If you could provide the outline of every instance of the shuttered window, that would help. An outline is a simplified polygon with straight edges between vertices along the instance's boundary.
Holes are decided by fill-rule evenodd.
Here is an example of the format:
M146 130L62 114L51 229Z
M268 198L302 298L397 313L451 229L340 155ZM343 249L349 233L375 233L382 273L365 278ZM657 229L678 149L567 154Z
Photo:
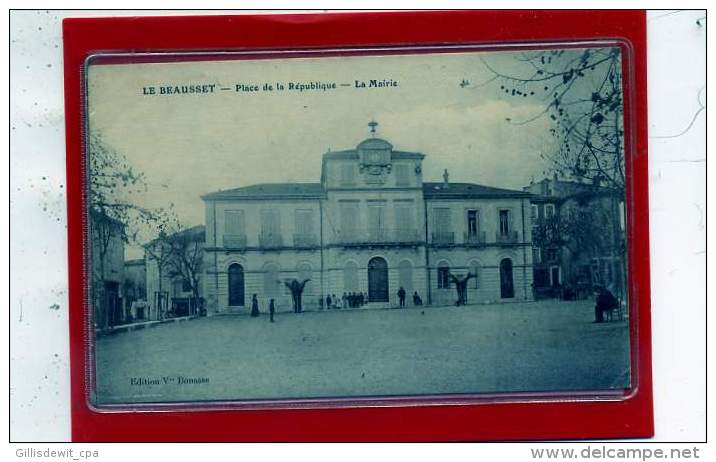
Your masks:
M264 236L281 236L280 223L280 219L279 210L275 209L262 209L261 212L261 231Z
M295 212L295 221L296 233L303 236L313 235L313 211L309 209L297 209Z
M396 186L410 186L409 169L409 165L396 165L395 169L396 181Z
M450 232L452 231L451 214L451 210L448 208L434 208L434 228L436 233Z
M385 232L385 207L383 203L369 203L368 210L368 226L369 236L373 238L378 238L383 236Z
M353 236L357 236L359 207L357 202L341 202L339 206L340 212L340 231L343 238L348 238Z
M395 206L395 214L397 237L400 240L410 240L415 238L414 217L415 216L413 204L412 202L407 202L403 203L397 203Z
M244 210L225 210L224 231L225 235L245 235L245 227Z
M351 164L341 165L341 186L354 186L356 181L355 176L355 166Z

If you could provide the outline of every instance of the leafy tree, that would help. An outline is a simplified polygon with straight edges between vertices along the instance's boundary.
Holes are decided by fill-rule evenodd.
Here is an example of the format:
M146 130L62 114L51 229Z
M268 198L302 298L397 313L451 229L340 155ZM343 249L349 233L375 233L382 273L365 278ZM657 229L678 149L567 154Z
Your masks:
M152 222L151 229L157 237L143 246L145 255L157 265L158 279L157 281L158 285L157 290L160 296L164 293L163 282L165 276L170 270L170 262L173 257L173 249L171 243L169 243L169 234L175 229L179 228L178 220L173 212L173 206L168 209L159 209ZM163 299L154 300L154 294L146 294L152 297L151 304L157 312L157 317L162 320L165 308Z
M205 240L204 227L195 227L162 236L163 242L168 248L169 252L168 266L172 275L181 277L185 281L189 283L193 298L198 302L200 299L199 287L200 289L200 276L202 271L203 255L203 247Z
M576 200L572 199L565 201L562 205L559 213L549 218L542 218L533 229L532 239L535 246L543 248L559 248L566 249L571 255L573 261L578 261L582 255L589 258L607 255L612 256L622 256L623 249L616 248L617 244L613 233L616 225L613 211L603 203L611 200L607 192L602 195L592 195L587 199Z
M153 212L137 205L133 201L134 195L145 190L146 186L142 175L134 170L125 157L108 145L99 133L94 133L89 136L88 169L88 185L89 227L93 257L91 268L92 281L91 286L97 325L102 328L108 327L110 319L105 291L105 281L107 277L107 261L110 251L135 238L138 225L150 223L154 216Z

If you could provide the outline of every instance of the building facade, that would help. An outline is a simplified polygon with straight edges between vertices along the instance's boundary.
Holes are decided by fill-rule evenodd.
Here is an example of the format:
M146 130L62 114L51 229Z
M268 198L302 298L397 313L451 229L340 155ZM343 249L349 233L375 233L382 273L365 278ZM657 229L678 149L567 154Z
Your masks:
M524 190L531 193L534 282L536 296L561 296L566 287L574 296L589 296L594 285L603 285L624 300L626 293L626 270L624 204L623 194L619 191L596 182L583 182L561 179L556 176L526 185Z
M91 261L91 293L94 309L94 323L96 328L102 330L127 322L127 312L123 308L124 256L124 224L117 220L102 213L91 211L89 215L90 221Z
M303 292L303 305L308 308L319 308L325 296L362 292L373 306L394 306L398 304L398 291L401 286L406 291L408 305L416 292L426 304L453 304L458 295L449 275L461 277L471 273L476 276L468 281L467 303L482 303L532 299L532 261L529 193L465 183L450 183L446 170L442 183L423 182L422 173L423 154L397 150L387 141L372 136L353 149L324 153L320 182L261 184L210 193L204 196L206 228L204 291L209 314L247 310L255 293L263 311L274 298L280 311L291 310L291 295L285 284L293 279L301 281L310 279Z
M124 260L124 267L123 298L125 310L130 314L132 320L136 321L145 319L149 314L143 304L138 305L138 302L146 301L146 270L145 259L140 259ZM138 310L137 306L141 307Z

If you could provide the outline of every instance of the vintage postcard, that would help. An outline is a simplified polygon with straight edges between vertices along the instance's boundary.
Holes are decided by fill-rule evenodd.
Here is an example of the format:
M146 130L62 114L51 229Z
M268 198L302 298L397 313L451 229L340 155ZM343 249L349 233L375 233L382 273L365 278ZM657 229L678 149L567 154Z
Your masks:
M329 56L244 56L151 62L92 60L87 64L87 176L91 318L95 334L93 402L97 405L121 404L423 396L570 393L624 394L631 386L625 219L624 101L621 50L614 43L584 47L498 50L478 49Z

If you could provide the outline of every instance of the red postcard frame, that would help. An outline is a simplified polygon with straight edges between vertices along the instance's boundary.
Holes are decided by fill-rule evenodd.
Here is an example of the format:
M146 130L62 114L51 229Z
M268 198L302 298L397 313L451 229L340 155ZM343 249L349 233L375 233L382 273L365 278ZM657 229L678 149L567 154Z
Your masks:
M644 11L445 11L441 12L391 12L267 15L70 18L63 22L64 41L68 208L71 389L72 441L469 441L649 437L653 435L648 218L646 49L646 15ZM465 45L588 40L617 39L629 44L633 79L625 78L625 114L633 116L625 152L631 154L627 174L628 235L640 237L629 241L630 299L636 306L631 331L637 387L626 399L584 401L564 399L524 402L493 401L464 404L405 403L370 407L246 409L144 410L97 412L86 401L87 344L84 253L83 104L83 70L87 57L99 52L193 52L360 47Z

